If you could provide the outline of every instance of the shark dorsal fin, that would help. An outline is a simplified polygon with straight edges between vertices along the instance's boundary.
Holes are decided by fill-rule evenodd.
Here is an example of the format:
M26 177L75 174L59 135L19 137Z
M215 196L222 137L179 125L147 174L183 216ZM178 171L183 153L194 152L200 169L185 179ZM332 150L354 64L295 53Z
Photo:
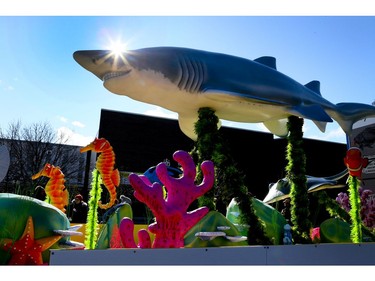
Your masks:
M274 57L268 56L262 56L264 57L260 57L254 60L254 61L269 67L275 69L276 71L276 59Z
M306 87L311 90L317 94L321 96L320 89L320 82L315 80L313 81L312 81L306 84L305 87Z

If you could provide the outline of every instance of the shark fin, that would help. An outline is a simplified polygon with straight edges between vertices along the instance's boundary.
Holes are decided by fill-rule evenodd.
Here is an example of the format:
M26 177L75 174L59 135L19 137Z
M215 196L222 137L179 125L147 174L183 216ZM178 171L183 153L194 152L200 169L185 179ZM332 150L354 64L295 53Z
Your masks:
M337 103L336 106L336 111L332 110L331 109L329 113L332 117L340 126L347 135L351 134L352 130L353 124L361 120L372 117L375 117L375 106L370 105L366 104L356 103Z
M320 131L324 133L326 129L327 122L323 122L317 121L312 120L319 129Z
M292 108L291 112L298 116L314 121L327 122L334 122L331 118L324 110L321 106L316 104L311 104L313 105L299 105Z
M275 69L276 71L276 59L274 57L266 56L262 56L264 57L260 57L254 60L254 61L269 67Z
M273 134L280 137L285 137L288 135L287 122L289 120L285 119L281 119L279 120L271 120L263 122L264 126Z
M191 116L179 115L178 120L181 131L188 137L194 141L198 140L197 139L197 135L195 131L195 124L198 120L198 114L195 116ZM218 130L221 126L221 122L219 119L218 128Z
M194 141L198 140L197 139L197 134L196 136L194 125L197 120L198 120L198 116L194 117L186 117L179 115L178 120L181 131L188 137Z
M315 93L319 95L320 96L321 96L320 87L320 82L315 80L313 81L312 81L306 84L305 87L311 90Z

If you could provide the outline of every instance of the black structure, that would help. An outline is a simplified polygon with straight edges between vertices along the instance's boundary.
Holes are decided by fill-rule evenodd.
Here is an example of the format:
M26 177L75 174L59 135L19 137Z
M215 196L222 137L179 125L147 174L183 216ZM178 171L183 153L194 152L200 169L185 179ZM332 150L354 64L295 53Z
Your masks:
M149 168L167 159L171 161L171 166L176 167L177 163L172 160L173 153L178 150L184 150L190 152L194 146L194 142L183 134L180 129L177 120L154 117L135 114L102 109L101 114L99 132L99 137L104 137L110 142L116 154L116 164L120 171L143 173ZM275 139L272 134L247 130L225 127L221 127L220 130L240 168L246 176L246 181L249 191L258 199L263 200L267 193L269 184L285 176L285 167L286 163L285 156L287 143L286 139ZM347 149L346 144L327 142L309 139L304 139L307 165L307 174L318 177L331 176L340 172L346 168L343 161ZM335 190L336 194L340 191Z

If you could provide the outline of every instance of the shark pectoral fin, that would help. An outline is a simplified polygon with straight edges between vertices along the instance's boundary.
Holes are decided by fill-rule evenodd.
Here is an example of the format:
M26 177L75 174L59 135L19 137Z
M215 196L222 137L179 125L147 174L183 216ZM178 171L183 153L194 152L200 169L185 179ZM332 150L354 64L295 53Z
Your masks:
M313 105L304 105L294 106L290 112L295 114L297 116L311 120L315 121L326 122L334 122L331 118L324 110L321 106L316 104L311 104Z
M197 135L195 131L195 124L198 120L198 114L195 116L191 115L189 116L183 115L179 115L178 118L179 126L182 132L188 137L194 141L198 140L197 139ZM220 128L222 123L220 119L217 125L218 126L217 130L218 129Z
M195 132L195 124L198 120L198 115L194 116L179 115L178 120L181 131L188 137L194 141L198 140L197 139L197 136Z
M288 120L286 119L280 119L278 120L271 120L263 122L264 126L273 134L280 137L286 137L288 134L287 124Z

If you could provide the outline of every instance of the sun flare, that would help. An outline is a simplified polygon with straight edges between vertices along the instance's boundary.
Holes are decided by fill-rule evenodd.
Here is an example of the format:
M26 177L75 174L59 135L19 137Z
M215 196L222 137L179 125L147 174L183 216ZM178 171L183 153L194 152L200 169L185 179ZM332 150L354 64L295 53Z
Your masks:
M117 56L121 55L121 54L127 50L127 44L119 40L117 41L111 41L109 46L108 49L112 51L111 52Z

